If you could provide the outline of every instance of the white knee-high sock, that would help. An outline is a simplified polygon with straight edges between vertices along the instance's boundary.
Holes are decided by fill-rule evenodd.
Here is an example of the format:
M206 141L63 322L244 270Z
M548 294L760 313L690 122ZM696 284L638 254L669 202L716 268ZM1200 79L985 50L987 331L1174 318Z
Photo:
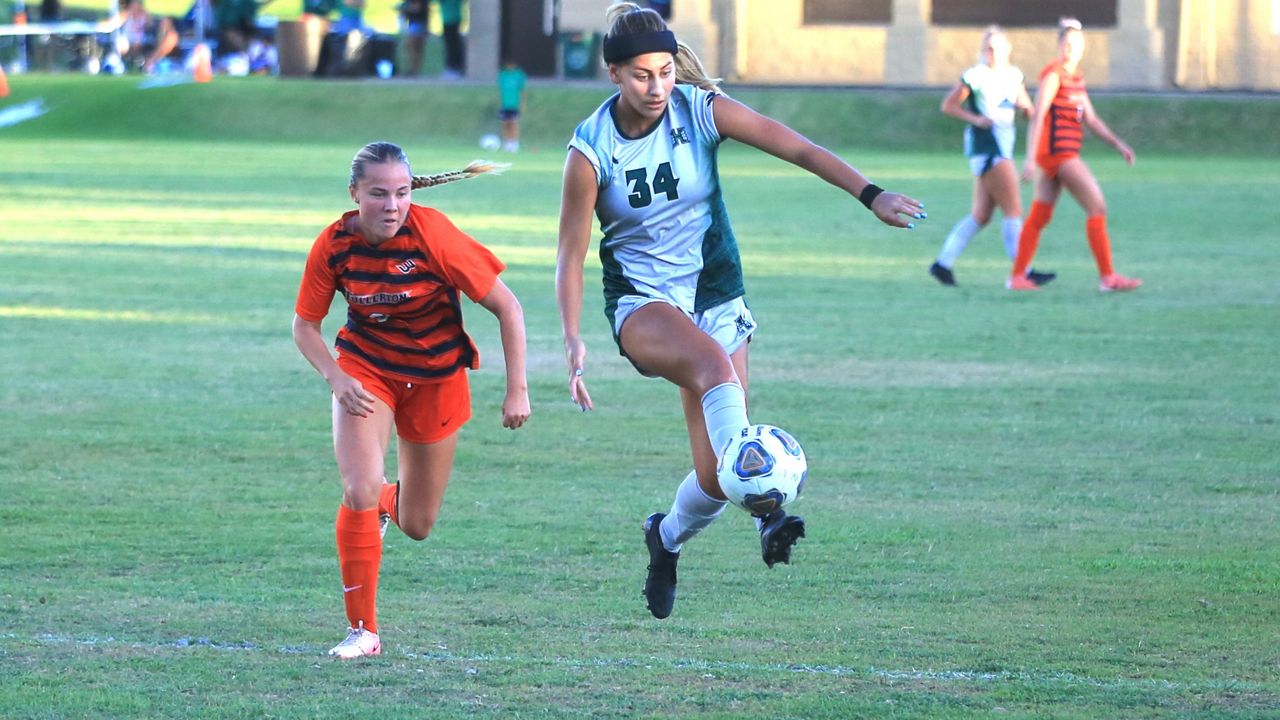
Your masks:
M956 223L945 240L937 259L937 263L950 270L969 242L977 233L982 228L971 215L966 215L963 219Z
M1022 230L1022 217L1005 217L1002 223L1002 231L1003 241L1008 257L1012 260L1016 259L1019 237Z
M683 544L712 523L722 512L728 503L708 496L699 486L695 472L690 472L678 487L671 509L662 522L659 529L665 548L671 552L679 552Z
M742 386L737 383L723 383L712 388L703 395L701 401L707 433L714 453L718 456L725 445L733 435L750 425L746 411L746 397Z

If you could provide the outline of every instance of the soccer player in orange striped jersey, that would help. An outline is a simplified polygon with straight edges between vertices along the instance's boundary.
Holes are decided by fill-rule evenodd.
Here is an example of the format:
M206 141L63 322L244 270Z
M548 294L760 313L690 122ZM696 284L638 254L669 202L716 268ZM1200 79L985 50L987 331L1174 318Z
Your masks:
M376 655L382 650L376 616L376 595L385 523L389 520L415 541L427 538L438 516L455 455L458 429L472 416L466 371L479 367L478 351L463 327L459 292L497 316L506 367L506 394L501 410L503 427L520 428L531 415L525 371L525 333L521 305L499 276L505 265L486 248L456 228L440 211L411 203L411 191L492 171L496 166L474 163L463 171L414 177L402 148L390 143L372 143L359 150L351 165L349 192L358 207L322 230L309 253L295 308L292 333L300 351L331 388L334 449L344 491L335 526L344 600L349 623L348 636L328 653L342 659ZM321 333L321 324L337 291L347 299L347 320L336 339L337 359L332 356ZM399 482L386 485L384 461L393 426L398 437Z
M1063 18L1059 33L1059 57L1044 68L1041 73L1033 117L1029 128L1028 155L1023 171L1023 180L1030 180L1038 166L1034 200L1019 238L1019 248L1007 285L1010 290L1038 290L1025 276L1037 248L1041 231L1050 221L1054 206L1064 186L1085 211L1087 238L1098 268L1101 292L1130 291L1141 286L1141 280L1120 275L1113 270L1109 237L1107 233L1105 199L1096 179L1079 154L1085 127L1119 152L1130 166L1135 162L1135 152L1109 128L1096 113L1088 96L1079 67L1085 49L1085 40L1081 24L1075 19Z

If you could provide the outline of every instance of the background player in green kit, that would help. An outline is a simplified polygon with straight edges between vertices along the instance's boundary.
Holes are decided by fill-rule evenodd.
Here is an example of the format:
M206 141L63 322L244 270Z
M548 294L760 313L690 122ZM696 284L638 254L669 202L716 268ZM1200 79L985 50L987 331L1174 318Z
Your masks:
M503 65L498 75L498 81L500 100L499 118L501 122L502 149L507 152L519 152L519 119L524 103L524 94L526 83L526 74L518 65L509 59L504 59Z
M1002 29L993 25L985 31L980 48L979 62L965 71L960 80L942 101L941 112L966 122L964 148L974 180L971 212L953 226L929 272L941 284L951 286L956 284L953 270L954 264L969 242L990 220L994 209L998 206L1003 216L1001 227L1005 250L1011 261L1016 256L1023 215L1018 176L1013 160L1016 131L1015 120L1018 113L1029 116L1033 105L1025 88L1023 72L1010 63L1011 45ZM1054 273L1030 270L1025 274L1033 284L1042 285L1057 277Z
M721 195L717 166L717 147L726 139L736 139L801 167L862 201L884 224L912 228L909 218L924 218L922 203L903 195L882 191L844 161L790 129L721 94L691 51L677 41L657 12L620 2L608 8L609 31L603 42L604 59L619 90L575 129L564 170L556 285L564 335L570 398L585 410L594 407L584 379L587 349L580 335L584 260L591 241L593 210L601 225L600 253L604 274L605 310L621 351L642 374L664 378L679 387L695 466L678 487L670 512L651 514L643 524L650 561L645 587L646 604L654 617L667 618L674 606L677 562L682 545L718 517L727 503L716 479L717 453L733 434L750 425L746 409L748 341L757 327L747 306L738 249ZM789 562L792 544L805 534L803 521L780 510L758 519L764 563Z

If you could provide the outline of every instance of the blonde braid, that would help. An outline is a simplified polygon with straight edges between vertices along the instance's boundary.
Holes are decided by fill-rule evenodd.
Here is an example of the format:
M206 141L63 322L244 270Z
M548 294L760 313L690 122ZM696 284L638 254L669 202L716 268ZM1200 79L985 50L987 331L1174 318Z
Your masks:
M456 181L463 180L489 173L499 174L510 167L510 163L498 163L481 160L477 160L472 162L464 168L430 175L413 175L412 180L412 189L429 188Z

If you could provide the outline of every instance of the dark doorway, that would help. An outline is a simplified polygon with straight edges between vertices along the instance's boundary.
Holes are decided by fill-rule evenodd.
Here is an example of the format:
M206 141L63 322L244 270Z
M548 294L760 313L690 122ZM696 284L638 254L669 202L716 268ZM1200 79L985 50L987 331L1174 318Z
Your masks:
M554 7L555 0L501 0L502 13L500 45L500 60L508 58L518 64L529 77L554 77L557 73L557 36L554 18L550 20L552 27L547 28L548 14Z

